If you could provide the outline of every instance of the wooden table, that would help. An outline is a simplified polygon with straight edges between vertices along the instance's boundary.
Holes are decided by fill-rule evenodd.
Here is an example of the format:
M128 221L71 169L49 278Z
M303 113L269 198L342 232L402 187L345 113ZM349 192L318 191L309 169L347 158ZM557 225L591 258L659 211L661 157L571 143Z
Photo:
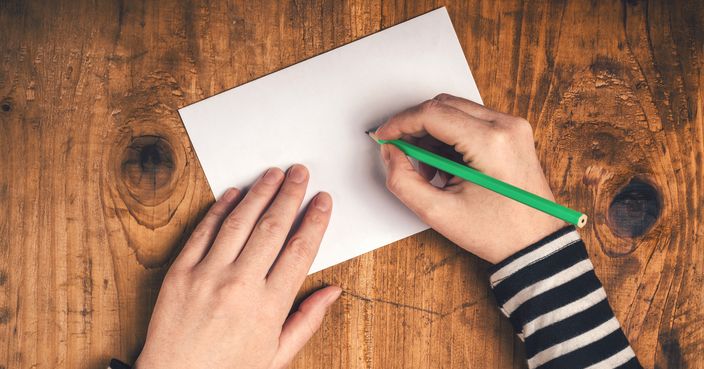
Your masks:
M131 361L138 354L162 276L195 223L213 200L176 109L446 4L486 106L528 118L534 125L540 158L559 201L591 214L591 223L581 232L610 300L641 362L649 368L704 368L704 203L704 69L704 7L701 1L584 1L524 3L520 1L393 2L290 1L286 2L112 1L5 1L0 2L0 327L0 368L103 368L112 355ZM428 231L309 277L303 293L325 284L339 284L346 290L317 335L297 358L293 368L523 368L524 350L499 312L487 286L486 263L461 251L433 231Z

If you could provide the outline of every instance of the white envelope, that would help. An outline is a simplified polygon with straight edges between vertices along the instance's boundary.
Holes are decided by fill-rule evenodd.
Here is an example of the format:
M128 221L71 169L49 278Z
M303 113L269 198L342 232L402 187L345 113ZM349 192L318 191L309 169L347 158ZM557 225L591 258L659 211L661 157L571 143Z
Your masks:
M332 219L310 274L429 228L386 190L384 170L379 157L379 147L364 132L377 126L393 114L444 92L482 102L445 7L441 8L183 108L179 111L213 193L218 197L229 187L246 188L269 167L276 166L285 169L295 163L302 163L310 169L310 180L305 203L319 191L327 191L334 197Z

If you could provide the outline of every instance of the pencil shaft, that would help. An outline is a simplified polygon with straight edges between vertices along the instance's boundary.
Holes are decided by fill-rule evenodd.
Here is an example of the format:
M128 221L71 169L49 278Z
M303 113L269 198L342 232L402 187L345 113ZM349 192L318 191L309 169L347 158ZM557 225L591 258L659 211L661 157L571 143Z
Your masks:
M381 144L386 143L393 144L407 155L419 161L431 166L500 194L572 224L582 227L586 222L586 215L582 213L559 204L494 178L468 166L458 163L424 149L411 144L402 140L376 140Z

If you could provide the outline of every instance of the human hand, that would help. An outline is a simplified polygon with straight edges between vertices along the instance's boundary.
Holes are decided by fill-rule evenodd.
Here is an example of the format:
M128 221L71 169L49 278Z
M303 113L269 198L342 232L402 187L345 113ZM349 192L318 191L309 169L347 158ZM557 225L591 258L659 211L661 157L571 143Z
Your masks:
M380 149L387 172L387 188L427 224L459 246L492 263L497 263L521 249L567 225L563 221L474 184L443 172L438 174L447 182L440 188L428 183L438 171L421 163L417 172L407 157L393 144L383 144ZM463 162L486 174L550 200L555 200L536 156L531 125L524 119L493 111L479 104L447 94L441 94L435 98L392 117L375 132L378 138L387 140L403 138L417 145Z
M331 214L332 198L326 193L319 193L308 206L299 228L286 240L304 196L309 175L305 167L294 164L285 175L279 168L269 169L238 202L239 190L231 189L213 205L195 230L166 275L150 322L145 345L135 365L135 369L182 368L250 368L273 369L284 368L318 329L327 309L341 295L340 287L327 287L317 291L301 303L297 311L288 316L296 294L304 280L320 244Z

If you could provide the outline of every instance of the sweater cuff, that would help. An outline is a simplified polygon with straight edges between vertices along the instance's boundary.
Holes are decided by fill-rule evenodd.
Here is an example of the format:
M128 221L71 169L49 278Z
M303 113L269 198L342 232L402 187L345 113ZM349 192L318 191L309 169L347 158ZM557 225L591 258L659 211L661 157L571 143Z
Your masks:
M108 369L130 369L132 368L128 365L116 359L111 359Z
M600 289L601 285L596 277L589 278L593 273L593 268L580 237L574 226L568 226L523 249L490 268L490 284L502 313L509 318L520 338L523 339L525 334L529 335L538 328L527 324L535 318L556 308L570 298L562 293L568 293L572 297ZM602 299L606 297L601 292L597 297ZM563 290L566 282L570 290ZM573 280L579 284L574 285Z
M614 367L635 368L640 367L607 301L605 292L595 273L583 242L575 228L570 226L556 232L513 255L490 269L490 283L502 313L508 317L520 338L525 344L529 368L557 368Z

